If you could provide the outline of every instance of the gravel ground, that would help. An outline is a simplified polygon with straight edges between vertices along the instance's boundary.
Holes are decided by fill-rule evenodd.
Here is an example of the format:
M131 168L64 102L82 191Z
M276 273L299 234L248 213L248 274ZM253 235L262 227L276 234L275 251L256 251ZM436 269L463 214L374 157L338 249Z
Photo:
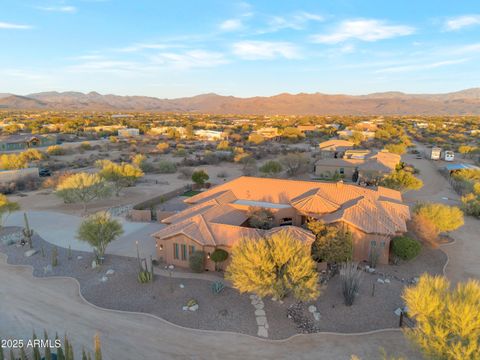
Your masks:
M51 263L51 252L53 247L35 234L34 241L34 249L44 249L45 257L40 253L28 258L24 256L25 248L0 244L0 251L6 253L10 264L26 264L34 266L34 276L68 276L76 278L80 282L82 295L90 302L101 307L120 310L143 312L154 314L176 324L192 328L229 331L244 333L256 336L257 328L253 307L248 296L226 287L221 294L215 295L210 291L211 282L205 280L172 278L173 293L170 289L170 278L156 275L156 280L150 284L140 284L137 280L137 260L132 258L108 255L103 265L95 269L91 268L92 254L73 250L69 261L67 249L58 248L58 259L59 265L46 274L44 268ZM424 248L419 256L413 261L397 265L379 266L377 270L391 279L389 283L378 283L376 279L385 277L378 274L364 273L359 293L353 306L348 307L343 304L340 276L333 277L323 289L320 297L314 303L321 315L320 321L314 321L313 316L307 309L311 303L300 305L297 310L310 332L320 331L350 333L397 327L399 318L393 313L396 308L403 306L400 295L404 286L408 285L408 280L426 271L433 274L441 274L447 256L439 249ZM266 313L269 325L269 339L283 339L305 331L299 328L293 320L287 317L287 308L294 303L293 299L287 298L283 304L269 299L264 299ZM182 307L191 297L199 302L199 310L195 312L183 311ZM107 276L109 281L101 282L108 269L113 269L116 273ZM0 230L0 236L4 233L19 230L12 227ZM371 295L375 284L375 295ZM406 280L401 282L395 278Z

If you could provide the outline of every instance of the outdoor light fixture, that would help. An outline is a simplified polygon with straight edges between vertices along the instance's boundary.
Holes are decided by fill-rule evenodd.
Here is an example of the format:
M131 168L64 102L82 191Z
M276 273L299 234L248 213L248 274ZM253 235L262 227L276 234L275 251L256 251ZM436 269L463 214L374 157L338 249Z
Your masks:
M207 253L207 259L210 259L210 253Z

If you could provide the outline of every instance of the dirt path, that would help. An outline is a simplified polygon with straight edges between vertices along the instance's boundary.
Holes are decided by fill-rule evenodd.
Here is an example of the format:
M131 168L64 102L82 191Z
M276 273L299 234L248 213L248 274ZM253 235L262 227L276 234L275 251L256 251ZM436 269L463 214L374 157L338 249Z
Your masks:
M450 234L456 240L455 243L443 246L442 247L449 257L449 261L446 268L446 276L454 283L472 278L480 279L480 220L470 217L465 217L465 225L459 229ZM445 203L449 205L460 205L460 197L454 191L447 180L439 173L437 169L443 163L438 163L425 159L415 159L413 155L408 154L403 157L403 161L412 164L420 170L419 178L423 179L424 187L418 191L410 191L404 194L404 200L408 203L413 204L418 201Z
M32 277L30 268L13 266L5 264L5 255L0 255L0 313L1 335L11 337L31 336L32 328L41 333L45 327L50 333L67 331L77 347L76 351L80 350L80 344L90 347L94 333L98 331L100 335L105 359L125 360L130 359L223 359L316 359L349 360L351 354L357 354L363 359L380 359L378 349L383 346L390 355L405 355L410 360L422 358L411 349L399 331L390 331L365 335L346 336L321 334L300 336L281 342L264 341L244 335L215 332L207 332L181 328L145 314L120 313L96 308L84 301L79 295L77 283L72 279L51 278L41 279Z

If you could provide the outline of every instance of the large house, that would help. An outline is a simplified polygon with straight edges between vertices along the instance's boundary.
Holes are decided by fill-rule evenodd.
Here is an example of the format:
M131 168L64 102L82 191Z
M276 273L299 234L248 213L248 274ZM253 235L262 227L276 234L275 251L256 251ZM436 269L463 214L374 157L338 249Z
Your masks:
M157 255L167 263L180 267L188 267L190 254L197 250L203 250L206 255L205 269L214 270L214 265L209 256L217 247L230 252L233 245L242 239L254 240L278 231L286 231L294 237L302 240L309 246L314 240L314 236L306 227L306 223L313 219L320 220L327 224L339 224L345 226L352 234L354 243L353 256L356 261L369 260L370 256L378 256L378 262L388 264L390 239L394 236L406 232L406 220L410 219L409 207L403 204L400 192L381 187L374 189L342 183L303 181L249 177L241 177L210 189L185 200L190 207L161 221L169 225L154 234L157 248ZM249 227L249 214L252 209L264 208L272 211L274 227L268 231Z
M350 180L357 174L357 179L353 181L379 179L395 170L396 166L401 162L401 156L387 151L372 152L364 149L358 149L356 150L346 150L341 158L326 158L318 160L315 164L314 172L317 177L330 178L336 173L341 176Z

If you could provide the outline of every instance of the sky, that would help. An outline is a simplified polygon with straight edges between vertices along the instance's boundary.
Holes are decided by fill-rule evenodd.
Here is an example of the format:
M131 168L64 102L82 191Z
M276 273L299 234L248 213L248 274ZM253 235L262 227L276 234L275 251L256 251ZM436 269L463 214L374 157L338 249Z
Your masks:
M442 93L480 86L480 2L476 0L465 1L435 0L410 1L362 0L261 0L257 1L197 0L0 0L0 93L26 94L44 91L95 91L103 94L138 95L173 98L209 93L244 97L273 95L286 92L363 94L387 91L401 91L411 93Z

